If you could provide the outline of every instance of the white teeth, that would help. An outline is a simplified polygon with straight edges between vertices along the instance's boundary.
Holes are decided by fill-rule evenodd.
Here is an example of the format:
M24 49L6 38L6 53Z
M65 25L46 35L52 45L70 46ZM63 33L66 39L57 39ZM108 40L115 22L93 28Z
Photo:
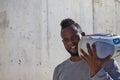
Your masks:
M74 46L71 47L72 49L76 47Z

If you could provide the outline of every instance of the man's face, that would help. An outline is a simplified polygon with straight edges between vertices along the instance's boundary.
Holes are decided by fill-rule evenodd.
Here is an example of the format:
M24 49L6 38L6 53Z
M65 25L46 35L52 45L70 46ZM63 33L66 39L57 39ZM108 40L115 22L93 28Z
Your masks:
M64 45L66 49L71 55L72 56L78 56L78 43L80 39L80 35L76 30L74 25L71 25L71 27L68 27L64 29L61 31L61 35L63 40Z

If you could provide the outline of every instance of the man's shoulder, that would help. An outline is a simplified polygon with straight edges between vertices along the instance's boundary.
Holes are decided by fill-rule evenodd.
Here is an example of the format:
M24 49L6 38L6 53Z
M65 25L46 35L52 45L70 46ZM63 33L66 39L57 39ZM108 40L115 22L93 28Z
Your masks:
M69 65L69 59L66 59L66 60L56 66L57 71L59 69L60 69L64 68L68 63Z

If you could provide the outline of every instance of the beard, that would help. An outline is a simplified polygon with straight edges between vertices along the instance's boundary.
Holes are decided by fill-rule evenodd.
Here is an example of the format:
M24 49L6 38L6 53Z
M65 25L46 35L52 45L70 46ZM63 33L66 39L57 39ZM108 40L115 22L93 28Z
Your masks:
M78 52L74 53L66 49L70 54L72 56L79 56Z

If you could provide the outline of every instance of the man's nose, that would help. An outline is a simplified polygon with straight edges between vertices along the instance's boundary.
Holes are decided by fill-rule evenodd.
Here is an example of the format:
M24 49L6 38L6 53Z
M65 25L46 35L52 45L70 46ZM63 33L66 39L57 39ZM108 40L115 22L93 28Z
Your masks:
M74 40L70 39L68 41L69 46L71 44L73 44Z

